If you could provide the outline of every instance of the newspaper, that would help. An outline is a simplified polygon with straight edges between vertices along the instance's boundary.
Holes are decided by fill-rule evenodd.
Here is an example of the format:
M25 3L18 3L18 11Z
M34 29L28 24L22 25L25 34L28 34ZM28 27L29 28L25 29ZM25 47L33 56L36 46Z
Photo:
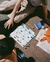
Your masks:
M50 54L50 42L49 44L47 40L46 40L42 42L40 42L40 39L44 37L46 35L43 35L47 32L46 31L45 29L41 29L35 39L38 41L39 41L36 46L40 47L41 48L46 52L49 54Z

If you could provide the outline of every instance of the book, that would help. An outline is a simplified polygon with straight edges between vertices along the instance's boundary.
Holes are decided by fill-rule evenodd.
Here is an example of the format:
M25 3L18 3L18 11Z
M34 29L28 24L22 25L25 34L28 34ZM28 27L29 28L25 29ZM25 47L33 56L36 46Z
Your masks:
M38 41L37 45L36 46L40 47L40 48L49 54L50 54L50 42L49 44L47 40L45 40L42 42L39 40L42 39L45 35L44 34L46 33L46 29L40 29L39 33L38 34L35 39Z
M34 24L37 29L45 28L44 27L45 22L42 20L40 21L39 21Z
M29 27L24 24L23 24L19 26L11 33L10 32L10 37L11 37L23 47L33 38L34 38L35 34L36 33L29 28Z

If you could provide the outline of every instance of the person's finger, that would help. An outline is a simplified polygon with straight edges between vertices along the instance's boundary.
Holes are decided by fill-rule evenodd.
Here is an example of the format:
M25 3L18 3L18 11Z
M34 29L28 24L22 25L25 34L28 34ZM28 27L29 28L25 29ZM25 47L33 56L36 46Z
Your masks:
M5 30L7 28L8 24L6 23L4 24Z
M8 26L8 31L10 28L10 23Z

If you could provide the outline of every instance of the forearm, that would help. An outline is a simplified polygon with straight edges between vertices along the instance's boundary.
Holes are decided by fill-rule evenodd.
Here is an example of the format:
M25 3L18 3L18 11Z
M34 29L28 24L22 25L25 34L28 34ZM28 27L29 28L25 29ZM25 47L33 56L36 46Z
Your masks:
M11 14L12 16L10 17L14 19L15 15L19 8L21 4L22 0L18 0L18 1L15 6Z
M43 5L44 15L44 19L47 19L48 15L47 5Z

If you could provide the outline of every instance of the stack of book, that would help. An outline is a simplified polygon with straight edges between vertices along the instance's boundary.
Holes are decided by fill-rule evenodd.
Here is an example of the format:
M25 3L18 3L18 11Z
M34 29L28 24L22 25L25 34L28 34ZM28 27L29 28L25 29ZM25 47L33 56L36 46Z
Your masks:
M37 29L45 28L44 27L45 22L42 20L38 22L37 22L34 24Z

